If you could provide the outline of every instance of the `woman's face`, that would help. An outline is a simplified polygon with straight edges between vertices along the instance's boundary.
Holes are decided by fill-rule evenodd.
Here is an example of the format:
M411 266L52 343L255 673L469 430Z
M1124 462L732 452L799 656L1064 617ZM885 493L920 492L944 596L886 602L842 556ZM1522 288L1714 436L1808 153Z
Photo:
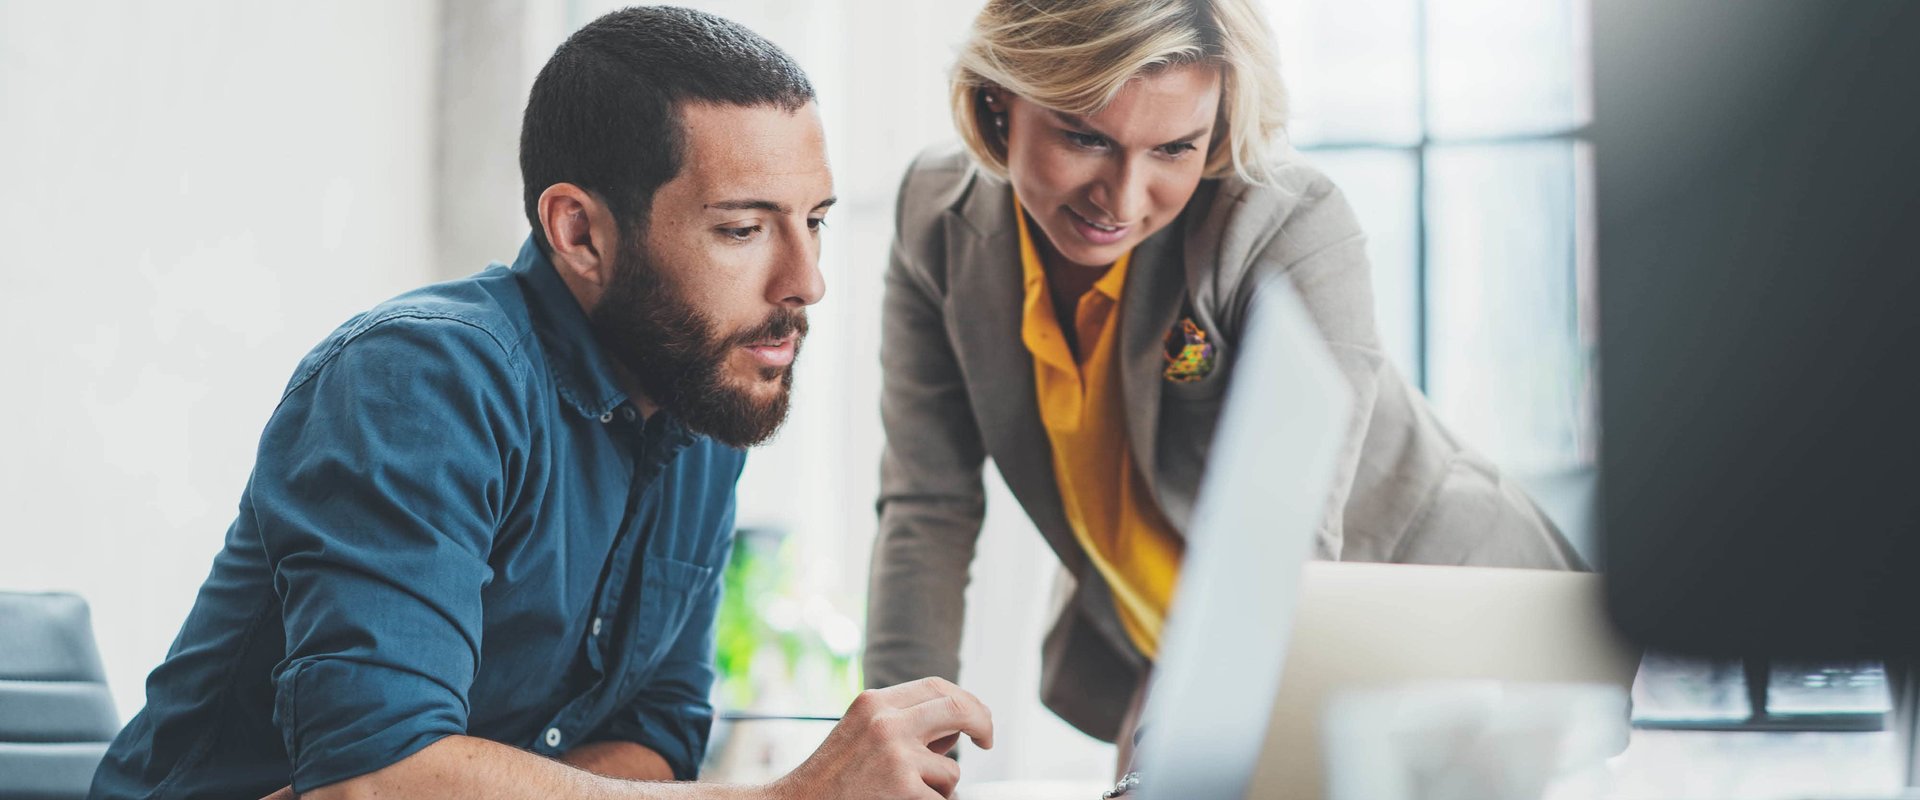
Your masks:
M1025 209L1042 230L1054 253L1069 263L1090 267L1107 266L1178 216L1201 181L1219 106L1221 79L1218 67L1194 63L1165 69L1131 79L1106 108L1089 117L1064 114L1003 91L989 91L988 111L1006 114L1009 178Z

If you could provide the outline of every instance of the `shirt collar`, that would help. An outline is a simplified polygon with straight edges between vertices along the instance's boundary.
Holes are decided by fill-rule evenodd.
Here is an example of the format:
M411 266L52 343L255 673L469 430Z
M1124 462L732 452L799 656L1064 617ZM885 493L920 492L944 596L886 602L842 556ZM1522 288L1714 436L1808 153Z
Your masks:
M533 238L529 235L510 269L518 275L529 300L533 327L547 353L549 369L563 399L581 415L594 418L603 418L627 400L628 396L620 387L608 355L595 337L586 314Z

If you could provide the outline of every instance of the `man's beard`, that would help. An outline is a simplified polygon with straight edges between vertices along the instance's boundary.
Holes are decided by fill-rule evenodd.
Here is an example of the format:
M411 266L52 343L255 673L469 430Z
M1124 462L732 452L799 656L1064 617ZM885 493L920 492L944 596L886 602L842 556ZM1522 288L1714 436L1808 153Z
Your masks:
M790 404L792 367L763 367L757 377L762 381L779 380L779 391L769 399L755 398L752 386L743 386L729 376L728 361L742 345L782 339L795 333L795 357L808 328L804 310L782 307L770 315L763 324L726 334L719 333L713 320L687 300L644 251L638 236L631 236L614 267L614 277L589 318L601 344L633 375L641 391L660 407L674 413L689 429L739 449L767 442L785 420Z

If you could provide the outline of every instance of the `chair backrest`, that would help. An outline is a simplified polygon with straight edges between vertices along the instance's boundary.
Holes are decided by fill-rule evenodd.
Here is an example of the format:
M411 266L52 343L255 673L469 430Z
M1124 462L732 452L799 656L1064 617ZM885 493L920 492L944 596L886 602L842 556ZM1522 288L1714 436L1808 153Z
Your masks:
M97 765L120 725L106 682L85 601L75 595L0 592L0 797L33 800L84 798Z

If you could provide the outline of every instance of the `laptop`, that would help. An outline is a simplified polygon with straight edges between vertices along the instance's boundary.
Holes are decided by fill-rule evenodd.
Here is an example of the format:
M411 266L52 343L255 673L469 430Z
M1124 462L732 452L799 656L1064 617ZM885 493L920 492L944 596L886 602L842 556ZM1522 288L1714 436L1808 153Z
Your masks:
M1591 574L1510 569L1308 562L1349 420L1350 390L1288 281L1277 277L1257 289L1189 536L1185 564L1144 714L1137 764L1142 783L1135 793L1148 800L1317 800L1324 796L1321 731L1325 704L1342 690L1387 687L1443 679L1630 685L1639 657L1615 635L1604 613L1600 580Z
M1638 651L1619 639L1605 612L1603 581L1595 574L1525 569L1317 562L1306 565L1299 587L1301 597L1278 690L1250 786L1241 796L1261 800L1318 800L1328 795L1323 770L1327 704L1343 691L1446 684L1471 690L1505 687L1512 696L1539 684L1611 685L1620 688L1616 725L1599 724L1598 731L1614 737L1600 757L1625 750L1629 730L1626 697L1639 663Z

